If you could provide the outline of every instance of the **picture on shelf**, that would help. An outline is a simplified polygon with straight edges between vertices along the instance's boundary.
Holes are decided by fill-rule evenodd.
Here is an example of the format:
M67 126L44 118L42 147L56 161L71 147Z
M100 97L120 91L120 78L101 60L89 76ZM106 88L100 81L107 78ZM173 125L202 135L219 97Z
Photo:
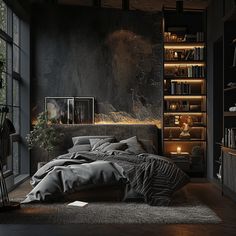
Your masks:
M76 97L74 100L74 123L77 124L89 124L94 123L94 98L90 97Z
M47 120L49 123L60 124L89 124L94 123L94 98L92 97L46 97L45 100L45 111L47 115Z

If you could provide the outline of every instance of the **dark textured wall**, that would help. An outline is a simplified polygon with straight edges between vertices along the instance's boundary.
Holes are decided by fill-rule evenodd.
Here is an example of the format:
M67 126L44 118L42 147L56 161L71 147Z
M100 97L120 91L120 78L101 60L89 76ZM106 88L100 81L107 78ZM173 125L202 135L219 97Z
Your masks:
M33 116L44 109L44 97L49 96L94 96L96 100L96 120L101 121L118 121L133 120L150 121L160 125L162 105L162 45L161 22L161 13L154 13L133 12L109 9L103 9L63 6L64 7L42 8L36 7L32 13L32 75L32 106Z
M214 59L214 43L218 41L223 35L223 23L222 19L223 15L223 1L219 0L214 0L216 1L212 1L207 10L207 85L208 101L207 105L208 117L208 131L207 133L208 137L207 170L207 174L208 178L213 179L213 173L214 159L217 158L216 153L216 149L215 136L219 129L222 129L222 124L219 124L218 120L219 112L221 112L222 106L222 95L218 91L214 90L215 85L214 64L213 65ZM217 142L221 142L218 139ZM219 81L216 82L219 83ZM221 89L222 92L222 86ZM219 150L219 144L218 147Z

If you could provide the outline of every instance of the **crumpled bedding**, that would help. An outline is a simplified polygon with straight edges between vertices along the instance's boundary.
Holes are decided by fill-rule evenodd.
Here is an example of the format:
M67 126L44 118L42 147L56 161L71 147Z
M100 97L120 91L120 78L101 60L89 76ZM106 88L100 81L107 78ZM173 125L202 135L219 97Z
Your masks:
M89 152L81 152L64 154L46 164L36 172L32 178L31 184L34 188L27 196L23 203L38 202L56 201L62 196L80 191L84 189L103 186L126 185L126 195L124 199L128 196L128 192L132 190L142 196L146 203L153 205L158 205L165 206L170 204L173 193L186 184L189 180L188 176L173 163L170 159L152 154L142 154L136 155L124 152L117 152L113 153Z

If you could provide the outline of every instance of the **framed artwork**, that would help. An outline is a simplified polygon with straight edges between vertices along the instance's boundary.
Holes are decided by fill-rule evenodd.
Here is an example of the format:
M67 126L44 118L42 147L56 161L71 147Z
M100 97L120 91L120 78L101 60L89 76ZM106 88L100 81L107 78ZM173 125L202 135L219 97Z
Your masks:
M45 110L47 118L48 123L61 124L90 124L94 123L94 97L46 97L45 100Z

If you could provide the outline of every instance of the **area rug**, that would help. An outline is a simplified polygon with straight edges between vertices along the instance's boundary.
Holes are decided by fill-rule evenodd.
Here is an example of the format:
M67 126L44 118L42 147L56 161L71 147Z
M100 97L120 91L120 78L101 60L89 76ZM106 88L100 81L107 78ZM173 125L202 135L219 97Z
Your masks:
M40 204L22 205L21 209L11 212L0 213L0 224L176 224L201 224L218 223L221 221L217 215L210 209L206 206L199 204L195 205L183 206L161 207L150 206L144 203L117 203L119 202L111 203L103 203L90 203L85 207L77 207L69 206L65 203L61 204Z
M221 220L208 206L204 205L194 196L190 194L186 188L181 189L183 190L177 192L173 197L172 205L167 207L150 206L142 202L91 202L85 207L68 206L68 203L40 204L22 204L20 209L12 212L4 212L0 213L0 224L71 224L216 224L221 222ZM22 201L30 189L29 183L24 183L21 187L14 191L10 194L11 200L18 201Z

